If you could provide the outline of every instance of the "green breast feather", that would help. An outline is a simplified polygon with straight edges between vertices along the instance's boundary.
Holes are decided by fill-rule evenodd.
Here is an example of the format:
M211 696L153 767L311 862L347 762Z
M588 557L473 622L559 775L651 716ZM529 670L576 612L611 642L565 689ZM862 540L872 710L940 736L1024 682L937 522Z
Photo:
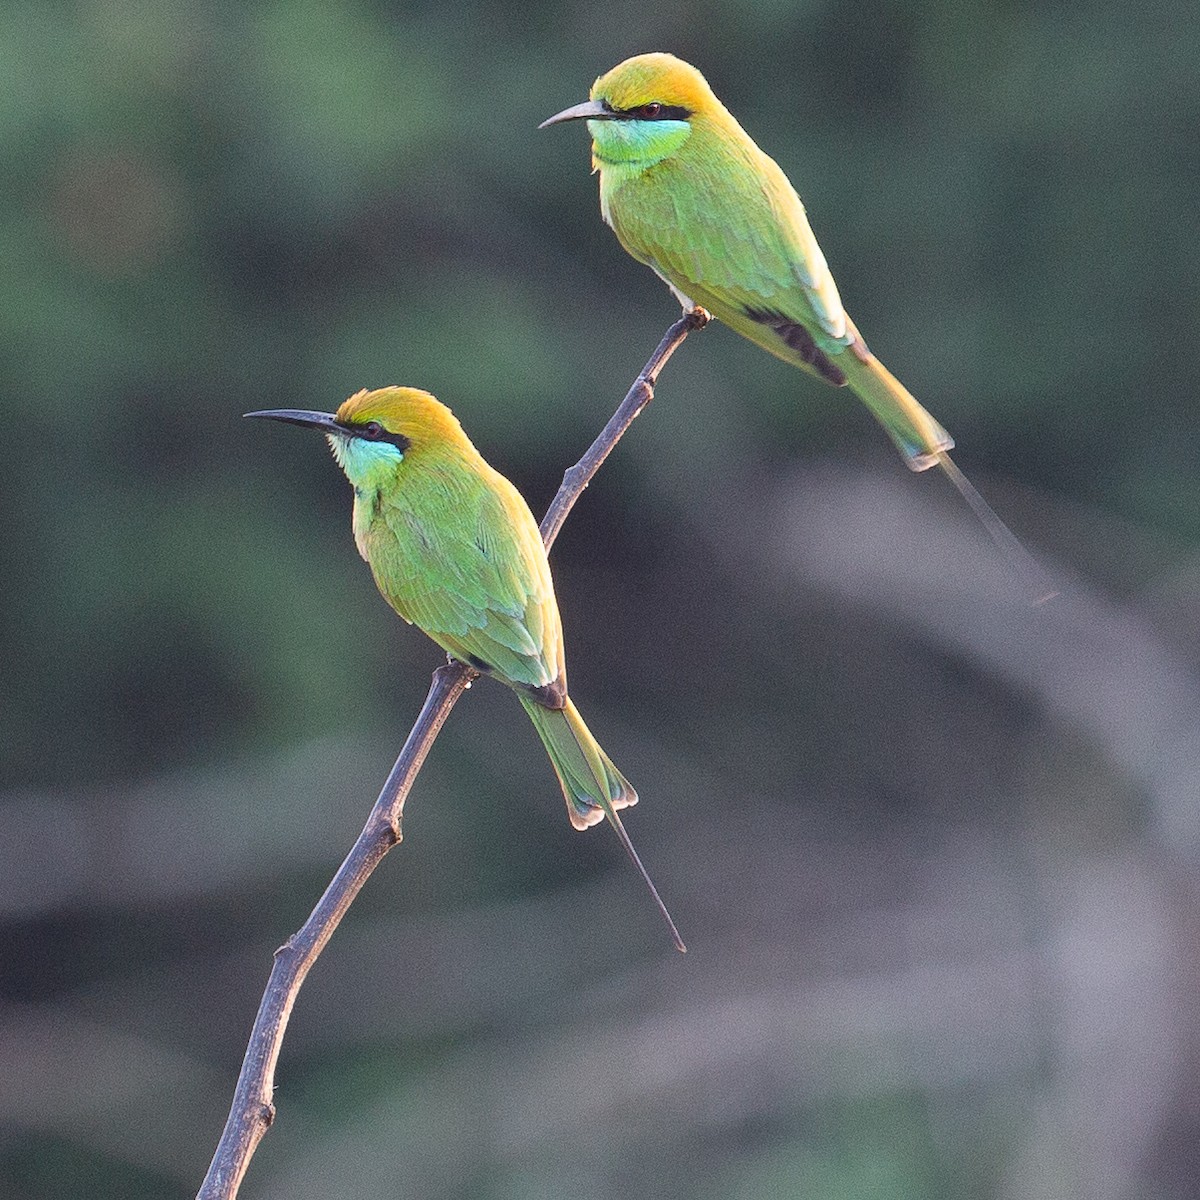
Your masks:
M799 366L809 365L778 329L800 326L820 350L837 355L852 339L834 280L808 223L801 201L777 165L748 141L718 142L697 133L681 153L646 171L612 183L605 196L605 207L617 236L629 253L651 266L693 300L744 335Z
M400 615L420 628L456 658L519 686L539 688L553 683L563 672L562 636L550 575L537 527L523 500L509 482L485 465L486 477L451 466L421 470L422 479L409 478L388 500L377 504L369 529L370 559L379 589ZM408 467L419 469L415 454Z

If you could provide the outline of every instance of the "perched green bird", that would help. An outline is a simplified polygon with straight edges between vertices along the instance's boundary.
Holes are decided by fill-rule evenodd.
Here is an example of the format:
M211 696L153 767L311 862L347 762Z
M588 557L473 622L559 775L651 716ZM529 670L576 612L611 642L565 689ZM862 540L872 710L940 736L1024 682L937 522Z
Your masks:
M954 440L871 352L843 307L835 281L811 229L802 202L780 167L755 144L693 66L667 53L651 53L629 58L595 80L588 100L552 116L540 126L585 119L592 138L592 168L599 172L601 213L627 251L663 278L687 311L699 306L766 350L834 386L849 386L881 423L913 471L941 465L1002 548L1024 551L948 456Z
M573 827L583 830L607 818L651 893L680 951L686 947L626 832L616 810L636 804L636 792L599 746L568 696L562 628L546 553L536 521L516 488L483 459L449 409L424 390L392 387L352 395L334 414L286 409L245 414L316 428L325 433L336 460L354 487L353 530L358 550L370 566L380 593L402 618L420 628L455 659L512 687L532 721L560 781Z

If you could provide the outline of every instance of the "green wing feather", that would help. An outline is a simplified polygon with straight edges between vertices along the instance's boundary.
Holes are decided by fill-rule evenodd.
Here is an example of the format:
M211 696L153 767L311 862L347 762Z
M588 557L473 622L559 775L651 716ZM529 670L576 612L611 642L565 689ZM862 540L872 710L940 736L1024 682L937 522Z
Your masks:
M550 685L564 675L562 636L549 568L536 523L515 487L479 459L474 471L455 463L419 464L415 454L406 466L414 475L379 505L369 532L369 557L380 591L401 616L415 624L453 656L517 686L536 689Z
M912 469L922 470L938 462L954 441L908 391L870 354L843 308L835 282L809 224L801 201L781 169L737 125L717 131L698 126L680 152L642 171L601 172L601 208L625 249L654 270L676 289L742 335L782 359L838 387L848 383L888 432Z
M770 328L747 318L746 310L770 310L807 329L820 347L835 353L854 340L833 277L811 229L801 201L776 163L746 139L717 139L697 129L685 150L641 173L611 178L601 204L624 248L716 316L774 352L804 367Z

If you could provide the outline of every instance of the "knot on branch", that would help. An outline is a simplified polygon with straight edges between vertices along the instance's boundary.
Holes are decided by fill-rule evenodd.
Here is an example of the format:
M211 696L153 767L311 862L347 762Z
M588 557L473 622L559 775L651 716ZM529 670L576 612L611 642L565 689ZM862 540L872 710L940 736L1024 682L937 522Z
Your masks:
M381 823L381 838L389 849L402 842L402 819L399 811L386 816Z
M654 397L654 379L639 374L631 387L626 399L626 403L634 403L639 409L652 401Z

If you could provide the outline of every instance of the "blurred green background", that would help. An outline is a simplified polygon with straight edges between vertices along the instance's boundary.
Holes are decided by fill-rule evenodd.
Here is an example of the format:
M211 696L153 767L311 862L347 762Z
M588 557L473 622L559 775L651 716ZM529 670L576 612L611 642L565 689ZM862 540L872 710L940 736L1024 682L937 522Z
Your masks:
M331 407L357 388L406 382L438 393L540 513L676 314L670 295L601 225L583 128L535 129L626 54L668 48L691 60L799 187L850 310L874 349L959 439L959 461L1064 589L1039 609L941 478L910 475L863 409L714 326L684 345L641 418L571 517L553 555L576 699L643 799L628 825L692 949L679 958L611 836L572 832L547 762L512 696L485 680L456 709L410 799L403 843L382 865L302 990L279 1068L279 1120L252 1165L243 1196L517 1198L1195 1197L1200 1168L1197 846L1200 542L1196 157L1200 118L1200 32L1192 0L1125 6L1109 0L514 5L80 0L0 7L0 393L7 455L0 481L0 1196L22 1199L193 1196L219 1134L272 950L301 923L356 833L419 707L439 653L380 601L349 537L349 491L316 437L240 420L250 407Z

